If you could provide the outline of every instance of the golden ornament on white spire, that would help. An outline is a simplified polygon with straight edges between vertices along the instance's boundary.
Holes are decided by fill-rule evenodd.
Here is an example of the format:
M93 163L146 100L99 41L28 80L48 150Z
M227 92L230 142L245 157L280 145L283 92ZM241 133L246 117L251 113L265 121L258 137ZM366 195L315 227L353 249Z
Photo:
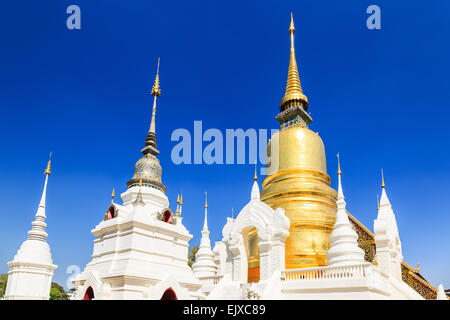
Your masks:
M47 166L45 171L43 172L47 175L50 175L51 173L51 158L52 154L50 151L50 154Z
M342 174L340 167L340 158L339 153L337 153L338 165L338 169L337 174L340 175Z
M151 95L156 96L154 97L158 97L162 94L161 93L159 82L159 72L160 58L158 58L157 74L155 80L151 93Z

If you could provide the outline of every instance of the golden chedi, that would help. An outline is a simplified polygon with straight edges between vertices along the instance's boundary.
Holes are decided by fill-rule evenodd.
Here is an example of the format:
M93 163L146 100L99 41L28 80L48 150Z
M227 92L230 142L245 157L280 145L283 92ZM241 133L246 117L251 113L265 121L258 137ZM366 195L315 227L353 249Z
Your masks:
M330 178L327 174L324 144L318 134L308 129L308 125L312 120L307 112L308 106L308 101L302 90L295 56L294 41L295 30L292 15L289 31L291 40L290 59L286 91L280 103L280 112L276 118L281 124L280 131L274 134L269 142L267 153L268 157L267 176L262 185L261 200L269 205L274 209L282 206L291 223L290 234L285 243L286 269L321 266L326 265L326 253L329 247L329 237L336 219L336 191L330 187Z

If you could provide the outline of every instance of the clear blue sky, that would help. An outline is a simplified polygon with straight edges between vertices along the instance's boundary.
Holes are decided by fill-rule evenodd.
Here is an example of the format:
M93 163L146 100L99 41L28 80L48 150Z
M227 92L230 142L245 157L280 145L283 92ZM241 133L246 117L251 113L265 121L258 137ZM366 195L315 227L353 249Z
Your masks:
M396 214L405 260L414 267L420 262L422 274L434 285L450 286L449 228L450 224L450 153L449 149L450 53L450 1L253 1L75 1L10 1L3 3L0 15L1 48L0 53L0 202L0 272L7 272L7 265L26 236L38 205L44 180L43 172L49 152L53 152L53 173L49 181L47 204L48 239L57 268L54 280L65 286L67 266L74 264L84 267L92 255L93 237L90 232L102 219L114 186L117 194L126 191L126 181L131 177L148 129L152 103L149 93L154 80L157 57L161 57L160 75L162 92L157 111L157 132L164 182L173 209L178 192L184 192L184 223L194 236L191 246L199 242L203 216L204 191L208 190L209 220L212 241L220 240L222 228L232 208L239 209L249 200L253 173L253 165L173 165L169 155L175 143L170 141L170 134L177 128L193 129L193 120L203 120L203 128L277 128L275 117L284 91L289 57L289 18L293 10L296 29L296 50L303 88L309 99L313 122L310 127L320 134L325 144L332 186L336 187L336 153L341 152L344 189L348 210L371 230L376 216L376 196L380 189L380 167L384 168L388 194ZM66 7L71 4L80 5L82 14L82 30L71 31L66 28ZM365 9L372 3L381 6L381 30L367 30Z

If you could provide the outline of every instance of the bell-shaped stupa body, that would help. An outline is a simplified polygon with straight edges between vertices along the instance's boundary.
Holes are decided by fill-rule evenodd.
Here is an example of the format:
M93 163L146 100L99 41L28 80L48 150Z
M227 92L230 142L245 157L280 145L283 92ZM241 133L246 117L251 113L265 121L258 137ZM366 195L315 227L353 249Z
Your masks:
M269 142L267 151L268 161L266 172L267 176L262 185L261 200L275 209L279 207L284 208L286 216L290 219L290 234L286 241L286 268L312 267L326 265L326 253L329 247L329 237L336 219L336 191L330 187L331 180L327 173L326 166L325 148L322 140L318 134L308 129L308 125L312 120L307 112L308 106L308 101L301 88L295 56L293 35L295 31L292 19L289 31L291 35L291 49L288 81L285 95L281 101L280 112L276 117L281 125L281 130L273 135Z

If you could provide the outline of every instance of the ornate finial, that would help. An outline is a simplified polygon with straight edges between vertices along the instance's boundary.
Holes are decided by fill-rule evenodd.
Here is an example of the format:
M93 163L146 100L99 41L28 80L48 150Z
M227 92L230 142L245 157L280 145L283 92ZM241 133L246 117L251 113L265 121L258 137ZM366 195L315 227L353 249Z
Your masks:
M154 85L152 89L151 93L154 97L152 112L149 131L146 138L144 149L140 151L145 155L149 153L155 156L159 154L159 151L157 150L156 137L156 103L157 97L161 95L159 84L159 57L158 60L158 66L157 73Z
M294 24L293 15L291 11L291 20L289 29L289 33L293 33L291 34L295 33L295 29ZM290 44L293 46L293 43Z
M139 181L139 187L142 187L142 178L140 178Z
M377 194L377 210L380 210L379 198L379 194Z
M111 197L113 200L115 196L115 191L113 187Z
M418 273L420 270L420 264L417 264L416 268L415 269L416 272Z
M338 165L338 169L337 174L340 175L342 174L340 167L340 158L339 153L337 153Z
M254 181L257 181L258 180L257 171L257 161L255 161L255 168Z
M385 188L385 184L384 179L383 169L381 169L382 183L381 187L384 188Z
M303 125L301 126L306 126L313 120L307 112L308 106L308 100L302 90L295 54L294 37L295 30L292 12L291 14L291 20L289 30L291 46L290 49L290 57L286 89L285 93L280 103L280 114L278 114L276 118L281 124L282 128L293 123Z
M183 205L183 195L181 192L180 201L180 205Z
M138 184L139 178L143 178L147 186L150 186L164 193L166 192L166 187L161 180L161 166L157 157L159 150L157 149L156 126L156 110L157 98L161 94L159 86L159 58L156 79L151 93L154 97L149 130L145 139L144 148L140 151L144 156L136 163L133 177L127 182L127 187L130 188ZM142 168L148 168L142 172Z
M47 175L50 175L51 173L51 157L52 153L50 151L50 154L47 166L45 171L43 172Z
M154 84L152 89L151 94L152 95L156 97L159 97L161 94L161 92L159 84L159 72L160 58L158 58L158 62L157 73Z
M177 197L177 204L180 204L180 199L178 194Z
M204 207L207 208L208 208L207 201L207 192L205 192L205 203Z

